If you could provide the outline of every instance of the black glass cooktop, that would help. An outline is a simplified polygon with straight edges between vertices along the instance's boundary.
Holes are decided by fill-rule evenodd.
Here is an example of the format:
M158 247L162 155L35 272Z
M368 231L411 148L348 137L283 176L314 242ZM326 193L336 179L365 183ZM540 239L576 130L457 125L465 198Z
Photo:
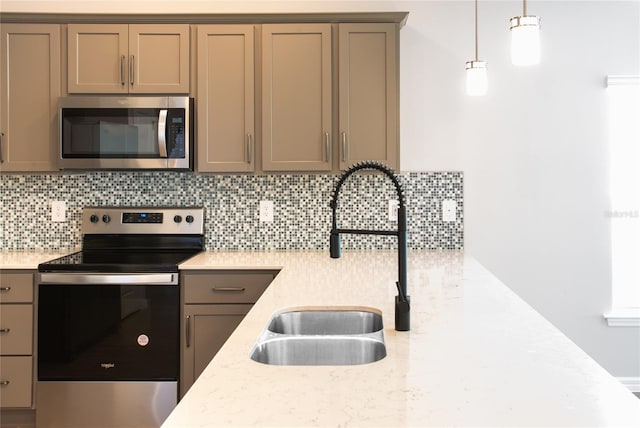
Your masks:
M202 251L190 249L191 250L157 251L149 251L103 250L81 251L74 253L40 264L37 269L41 272L69 271L80 272L97 272L104 273L113 272L117 273L124 272L177 272L179 264Z

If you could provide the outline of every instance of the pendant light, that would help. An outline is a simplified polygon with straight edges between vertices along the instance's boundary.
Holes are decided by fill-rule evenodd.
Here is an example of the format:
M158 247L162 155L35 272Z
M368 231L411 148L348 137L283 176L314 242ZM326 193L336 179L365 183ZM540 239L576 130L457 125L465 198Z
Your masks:
M478 0L475 0L475 60L466 62L466 85L467 95L472 96L482 96L486 95L488 86L486 62L478 60Z
M511 49L512 64L518 66L524 66L535 65L540 62L540 42L539 38L540 20L539 16L527 16L526 0L523 0L523 15L514 17L510 19L510 28L512 36Z

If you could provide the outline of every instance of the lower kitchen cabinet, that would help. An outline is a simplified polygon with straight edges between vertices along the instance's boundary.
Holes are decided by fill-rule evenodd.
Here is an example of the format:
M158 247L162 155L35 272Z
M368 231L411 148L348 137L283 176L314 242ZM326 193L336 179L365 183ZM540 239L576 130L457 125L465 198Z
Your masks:
M33 370L33 358L30 356L1 356L0 361L0 402L3 409L8 408L27 408L31 406L32 402Z
M4 413L5 409L30 409L33 404L33 375L34 371L33 346L33 303L34 273L30 271L12 271L2 270L0 274L0 406Z
M277 273L273 271L188 271L181 274L183 309L181 341L181 363L180 398L184 395L223 345L271 282Z

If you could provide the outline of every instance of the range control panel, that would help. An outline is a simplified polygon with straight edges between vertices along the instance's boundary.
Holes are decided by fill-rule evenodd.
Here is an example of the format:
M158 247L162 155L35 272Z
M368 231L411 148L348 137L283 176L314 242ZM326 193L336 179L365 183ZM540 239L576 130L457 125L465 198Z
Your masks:
M174 207L168 208L146 207L83 207L82 234L204 234L204 209L200 207Z

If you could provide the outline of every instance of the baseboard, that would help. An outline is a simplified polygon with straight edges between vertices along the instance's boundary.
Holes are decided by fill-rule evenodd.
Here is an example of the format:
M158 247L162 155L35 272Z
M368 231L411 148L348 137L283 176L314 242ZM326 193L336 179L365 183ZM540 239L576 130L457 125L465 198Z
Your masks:
M632 392L636 393L640 393L640 377L617 377L618 380Z

